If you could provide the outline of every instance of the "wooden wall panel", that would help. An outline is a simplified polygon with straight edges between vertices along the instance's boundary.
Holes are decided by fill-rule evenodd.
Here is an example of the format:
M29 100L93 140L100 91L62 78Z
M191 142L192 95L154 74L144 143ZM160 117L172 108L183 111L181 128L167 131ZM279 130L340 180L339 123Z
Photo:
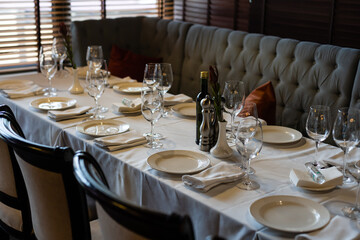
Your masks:
M287 38L317 42L357 48L360 48L360 0L252 0L251 4L246 0L174 0L175 15L174 19L196 23L240 30L250 32L255 32Z
M360 49L360 0L342 0L336 2L334 15L334 19L332 39L332 43L336 45L359 48Z
M306 40L324 43L328 42L330 31L330 27L329 23L331 19L332 0L300 0L302 1L294 0L267 0L265 5L264 28L263 33L265 34L298 39L301 40Z

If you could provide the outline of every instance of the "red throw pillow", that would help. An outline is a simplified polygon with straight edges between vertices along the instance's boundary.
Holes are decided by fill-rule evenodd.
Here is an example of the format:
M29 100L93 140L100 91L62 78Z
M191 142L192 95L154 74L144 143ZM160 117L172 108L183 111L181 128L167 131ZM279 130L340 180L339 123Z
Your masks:
M260 86L251 92L246 98L245 103L245 107L243 108L246 108L246 103L249 102L253 102L257 104L258 117L266 121L268 125L272 125L276 124L276 99L274 90L271 82L270 81Z
M111 52L108 69L112 75L123 78L129 76L133 79L135 79L140 82L144 81L143 80L145 65L148 63L155 63L162 62L162 58L157 58L144 56L133 52L129 50L122 49L113 44Z

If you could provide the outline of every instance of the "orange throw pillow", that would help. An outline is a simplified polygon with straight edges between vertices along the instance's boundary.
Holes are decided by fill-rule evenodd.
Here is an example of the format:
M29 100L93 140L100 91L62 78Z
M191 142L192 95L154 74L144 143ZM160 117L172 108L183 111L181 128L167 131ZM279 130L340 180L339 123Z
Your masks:
M271 82L270 81L260 86L254 90L246 97L245 102L245 107L243 108L246 108L246 103L249 102L253 102L257 104L258 117L266 121L268 125L272 125L276 124L276 99L274 90Z
M122 49L113 44L111 52L108 69L112 75L123 78L129 76L133 79L135 79L140 82L144 81L143 80L145 65L148 63L155 63L162 62L162 58L157 58L144 56L133 52L129 50Z

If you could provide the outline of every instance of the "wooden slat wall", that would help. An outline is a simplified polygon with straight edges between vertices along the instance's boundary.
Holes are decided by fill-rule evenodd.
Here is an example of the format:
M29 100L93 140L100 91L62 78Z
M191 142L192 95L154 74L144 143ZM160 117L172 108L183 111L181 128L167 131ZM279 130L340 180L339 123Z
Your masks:
M174 19L190 22L222 27L251 32L255 32L283 37L331 44L348 47L360 48L360 0L252 0L251 4L246 0L174 0Z
M293 38L301 40L305 40L314 41L327 44L329 36L332 7L332 0L266 0L265 11L264 34L274 35L284 37Z
M332 35L332 43L336 45L359 48L360 50L360 0L338 0L335 4L335 8L334 21Z

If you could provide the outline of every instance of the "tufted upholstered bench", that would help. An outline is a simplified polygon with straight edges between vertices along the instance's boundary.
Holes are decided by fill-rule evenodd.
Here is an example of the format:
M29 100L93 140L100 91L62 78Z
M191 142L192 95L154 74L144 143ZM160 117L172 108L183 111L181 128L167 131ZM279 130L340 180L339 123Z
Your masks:
M269 81L273 84L276 96L276 124L298 129L305 135L305 123L309 107L314 104L329 105L334 113L338 107L347 106L355 106L360 107L360 50L297 40L244 32L221 28L155 18L136 17L100 20L90 20L73 22L71 27L75 60L78 65L86 65L85 57L86 47L90 45L98 44L103 46L105 58L108 60L112 43L140 54L153 57L162 57L164 62L172 63L174 74L174 83L171 93L184 93L194 98L200 89L199 74L201 70L208 70L208 65L216 65L219 71L219 76L222 87L226 80L235 79L244 81L247 95L257 87Z

